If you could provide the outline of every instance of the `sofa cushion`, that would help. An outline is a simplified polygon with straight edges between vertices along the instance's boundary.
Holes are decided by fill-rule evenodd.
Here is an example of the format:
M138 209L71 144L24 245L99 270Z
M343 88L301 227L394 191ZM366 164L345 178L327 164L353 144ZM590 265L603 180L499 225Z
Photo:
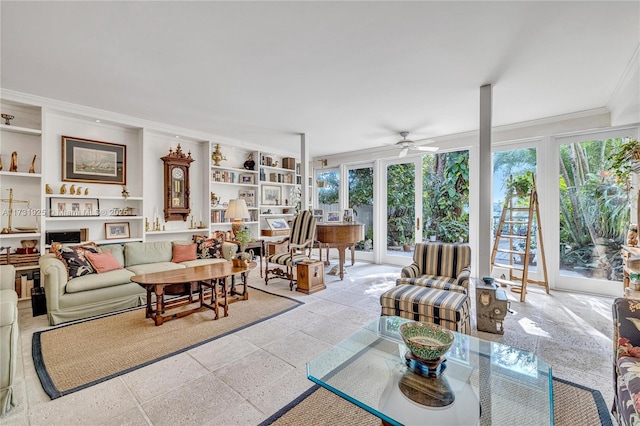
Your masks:
M116 260L112 253L106 252L108 253L87 253L87 257L89 261L95 270L99 273L103 273L123 268L121 264Z
M104 245L100 245L99 247L102 253L111 253L121 266L124 267L125 265L124 252L124 248L122 244L108 244Z
M182 265L186 267L192 267L211 264L214 263L218 263L227 262L227 260L223 258L224 259L219 259L215 258L217 259L198 259L189 261L181 262L180 265Z
M127 267L128 270L132 272L136 275L138 275L156 272L161 272L165 271L185 268L184 265L171 262L157 262L155 263L141 264Z
M207 238L203 236L194 235L194 241L198 246L197 254L197 258L202 259L223 258L222 248L224 240L221 236L215 236L211 238Z
M177 244L173 243L173 253L172 262L178 263L183 262L189 261L196 260L196 254L197 244L195 243L188 245Z
M151 264L159 262L171 262L173 252L172 249L172 242L168 241L164 241L160 242L139 242L127 243L124 245L125 263L125 267L144 264Z
M53 244L51 248L57 258L61 260L65 265L67 269L68 278L72 279L78 277L96 272L86 256L87 253L99 253L100 251L94 243L86 243L86 244L75 246L63 246L59 244Z
M71 279L67 284L65 289L67 293L74 293L91 290L122 285L130 282L130 279L134 274L130 271L126 269L120 269L98 274L90 274Z

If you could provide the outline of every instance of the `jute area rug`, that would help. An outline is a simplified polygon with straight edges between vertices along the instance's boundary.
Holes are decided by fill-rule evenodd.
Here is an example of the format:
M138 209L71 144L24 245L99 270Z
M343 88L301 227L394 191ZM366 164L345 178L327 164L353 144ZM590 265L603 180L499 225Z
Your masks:
M229 315L213 321L214 311L207 310L166 322L160 326L155 326L153 320L145 317L144 309L134 310L34 333L32 353L36 370L46 393L53 399L85 388L227 335L300 306L303 302L251 288L248 300L239 301L229 306Z
M258 426L265 426L269 425L280 426L318 425L349 426L355 425L364 426L380 426L381 420L373 415L318 385L314 386ZM600 425L611 426L612 422L606 405L599 391L560 379L554 377L553 382L554 406L554 424L561 426L590 425ZM544 424L546 420L523 416L521 420L508 425ZM433 419L425 419L425 424L432 424L437 425L437 418L434 414ZM492 423L481 417L479 424L483 425Z

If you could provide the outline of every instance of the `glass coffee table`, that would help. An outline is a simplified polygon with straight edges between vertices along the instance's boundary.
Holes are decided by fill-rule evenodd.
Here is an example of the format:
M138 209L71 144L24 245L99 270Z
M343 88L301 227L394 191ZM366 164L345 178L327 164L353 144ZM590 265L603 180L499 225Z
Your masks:
M437 373L427 371L405 358L407 350L398 331L399 325L410 320L398 317L381 317L367 325L349 338L307 363L307 378L382 419L383 423L394 425L478 425L504 424L553 425L552 367L532 353L495 342L486 341L469 335L455 333L455 342L445 356L446 360Z

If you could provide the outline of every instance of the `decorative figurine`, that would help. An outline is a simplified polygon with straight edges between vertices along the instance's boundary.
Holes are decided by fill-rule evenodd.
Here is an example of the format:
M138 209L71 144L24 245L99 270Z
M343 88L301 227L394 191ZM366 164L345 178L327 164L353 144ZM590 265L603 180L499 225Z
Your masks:
M65 194L67 193L66 184L63 184L60 188L60 194Z
M45 193L48 194L53 194L53 190L49 184L46 184L45 187Z
M89 188L86 188L84 192L84 195L87 196L89 195Z
M128 191L126 186L124 184L122 187L122 197L126 200L130 195Z
M73 183L70 188L69 192L71 195L75 195L76 193L75 185Z
M10 168L9 171L12 172L17 172L18 170L18 166L17 151L14 151L11 156Z
M249 155L247 161L244 162L244 168L248 170L254 170L255 165L255 161L253 159L253 153L249 153Z
M5 125L9 125L11 124L10 121L11 120L15 118L13 115L5 114L1 114L0 117L3 117L1 118L5 119Z
M211 158L214 163L215 166L220 166L220 161L225 160L226 160L226 157L221 153L219 144L216 144L215 150L212 154Z
M35 163L37 156L38 155L34 155L33 160L32 160L30 168L28 172L31 173L35 173Z
M82 195L82 187L78 187L76 190L76 195Z

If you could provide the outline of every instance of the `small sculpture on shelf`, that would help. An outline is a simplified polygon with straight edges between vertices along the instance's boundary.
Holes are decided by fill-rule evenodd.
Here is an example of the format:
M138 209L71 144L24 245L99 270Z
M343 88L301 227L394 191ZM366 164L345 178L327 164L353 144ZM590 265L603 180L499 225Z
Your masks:
M122 188L122 197L126 200L130 195L128 190L126 186L123 185Z
M45 187L45 193L48 194L53 194L53 190L51 186L48 184L46 184Z
M59 193L62 194L66 194L67 192L66 184L63 184L60 188L60 189Z
M226 160L226 157L221 153L219 144L216 144L215 150L212 154L211 158L214 163L215 166L220 166L220 162L223 160Z
M247 161L244 162L244 168L248 170L254 170L255 168L255 162L253 159L253 153L249 153L249 155Z
M34 155L32 160L31 165L28 172L31 173L35 173L35 164L37 156L38 155Z
M18 160L17 155L18 157L17 151L14 151L11 155L10 169L8 170L11 172L17 172L18 170Z
M149 221L149 219L145 217L145 231L149 231L150 226Z
M84 195L87 196L89 195L89 188L86 188L84 192Z
M7 114L2 114L0 115L4 120L5 118L5 125L9 125L11 124L10 121L15 118L13 115Z
M78 187L76 190L76 195L82 195L82 187Z
M69 190L69 194L74 195L75 195L76 191L75 186L76 185L72 184Z

